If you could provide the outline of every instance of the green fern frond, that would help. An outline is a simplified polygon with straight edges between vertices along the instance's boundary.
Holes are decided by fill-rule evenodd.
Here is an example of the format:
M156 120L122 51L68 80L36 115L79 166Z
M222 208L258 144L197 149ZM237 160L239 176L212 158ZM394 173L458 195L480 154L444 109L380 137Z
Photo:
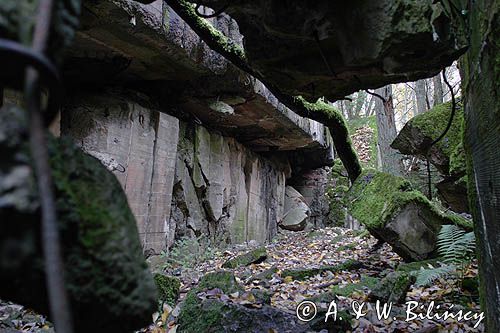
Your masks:
M466 233L466 231L455 225L444 225L438 235L437 242L438 252L443 258L446 263L454 263L456 264L461 262L470 260L474 252L475 246L475 239L473 231Z
M429 285L435 281L441 278L446 278L453 277L457 275L457 267L452 264L447 264L442 266L428 269L423 269L417 270L415 286L424 286Z

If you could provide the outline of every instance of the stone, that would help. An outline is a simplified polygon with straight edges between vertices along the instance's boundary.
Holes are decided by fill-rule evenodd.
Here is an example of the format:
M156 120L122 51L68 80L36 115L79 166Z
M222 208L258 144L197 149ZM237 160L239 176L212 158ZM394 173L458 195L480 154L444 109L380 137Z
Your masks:
M448 13L441 4L428 1L415 1L393 0L357 2L348 4L323 0L312 3L298 0L289 1L285 7L280 0L265 0L251 1L247 0L232 4L224 11L236 21L244 38L245 56L252 69L263 74L266 83L280 88L285 94L302 96L311 101L323 96L332 101L349 95L361 89L381 87L390 83L411 81L434 76L445 66L449 65L466 50L467 41L465 32L453 28ZM203 3L212 8L224 8L225 0L210 0Z
M296 190L290 186L286 186L285 191L285 206L284 208L285 212L283 217L279 223L279 225L282 229L294 231L300 231L305 229L307 220L309 216L310 211L309 207L305 201L304 197Z
M404 272L392 272L382 279L371 291L368 297L372 301L378 300L382 303L391 303L389 302L401 304L405 301L406 294L410 287L415 281L415 276Z
M278 272L278 269L276 265L273 265L272 267L254 275L249 278L249 281L256 281L254 280L263 281L267 281L271 279L272 279L273 275Z
M463 176L461 177L445 177L441 182L434 184L438 190L438 195L445 205L455 212L460 213L470 213L469 201L467 194L467 176Z
M66 284L76 332L89 332L130 331L140 329L148 324L157 305L157 296L153 280L143 255L135 221L119 182L98 160L84 153L67 139L50 138L48 147L55 189L57 216L63 254ZM0 297L32 308L42 314L49 315L40 230L40 213L38 197L31 167L27 139L27 129L23 111L16 107L4 107L0 113L0 150L3 156L0 169L0 225L0 267Z
M310 210L307 221L307 225L310 227L319 228L324 227L330 224L329 218L328 216L330 212L330 203L325 193L327 190L328 178L328 174L324 167L318 169L295 172L296 176L288 181L288 184L292 185L303 197Z
M450 159L457 149L462 143L463 108L461 103L457 103L457 109L451 126L446 135L439 141L427 152L430 143L439 137L447 126L450 117L452 104L448 102L433 107L431 110L417 115L405 124L391 145L391 147L398 150L402 153L408 155L415 155L424 160L428 154L429 160L443 175L450 175ZM454 174L465 174L465 162L461 168L455 167ZM460 155L463 156L463 146ZM457 155L456 159L460 159Z
M292 277L295 280L305 280L309 278L328 271L335 273L345 270L355 270L360 268L364 265L362 263L356 260L349 259L338 265L329 265L312 268L286 269L281 272L281 276L284 278L288 276Z
M435 267L439 264L439 259L437 258L433 258L425 260L421 261L417 261L408 263L401 263L397 266L396 271L400 272L404 272L408 273L420 270L422 268L429 268L430 266Z
M227 271L217 271L206 275L201 279L198 285L187 294L178 318L179 328L182 332L194 333L201 332L268 332L272 330L279 332L308 332L308 325L301 325L295 315L282 311L270 306L264 302L259 308L246 307L237 303L225 302L220 299L201 299L196 295L202 291L218 288L227 295L236 292L243 292L243 288L238 285L233 274Z
M417 115L407 122L390 146L404 154L416 156L423 160L429 157L429 162L433 164L444 178L435 185L438 190L438 195L445 205L457 213L470 212L468 200L466 182L463 178L466 172L465 161L465 155L463 145L463 106L459 100L452 124L444 137L429 149L429 144L439 137L447 126L451 113L452 103L448 102L434 106L431 110Z
M158 298L163 301L164 301L171 306L175 306L176 302L179 297L180 289L181 284L178 278L161 274L156 272L153 276L158 292Z
M456 214L442 212L421 193L413 189L411 184L404 178L368 169L354 182L350 190L346 201L351 215L364 225L371 234L380 240L384 241L391 245L394 251L407 261L420 261L431 257L435 255L437 235L443 224L458 224L468 229L472 227L471 222Z
M247 266L251 264L257 264L262 262L267 259L267 253L266 248L262 247L250 251L244 254L238 256L232 259L226 261L222 266L222 268L230 268L232 269L244 266Z

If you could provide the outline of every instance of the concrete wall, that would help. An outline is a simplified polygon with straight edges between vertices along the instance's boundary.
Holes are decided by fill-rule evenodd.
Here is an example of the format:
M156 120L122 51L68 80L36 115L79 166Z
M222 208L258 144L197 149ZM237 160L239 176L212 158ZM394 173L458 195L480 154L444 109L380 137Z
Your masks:
M174 117L151 108L146 101L123 94L104 93L100 94L81 94L71 99L62 111L61 134L70 136L88 153L98 158L115 174L125 190L131 208L136 218L145 251L151 249L158 253L181 236L206 236L213 240L234 243L239 243L254 240L262 243L271 239L277 232L277 222L283 213L285 171L290 168L286 163L272 162L251 151L232 138L225 137L196 124L187 124Z

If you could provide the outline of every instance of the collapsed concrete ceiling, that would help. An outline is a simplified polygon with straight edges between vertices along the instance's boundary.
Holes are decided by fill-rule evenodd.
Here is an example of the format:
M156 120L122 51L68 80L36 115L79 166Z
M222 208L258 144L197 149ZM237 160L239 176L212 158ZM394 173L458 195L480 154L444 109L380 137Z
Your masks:
M429 0L416 1L394 0L366 1L362 0L342 1L321 0L315 1L289 0L242 0L229 2L225 0L190 1L211 7L216 11L223 10L236 20L244 37L243 42L248 62L253 69L262 74L266 81L280 88L283 93L290 95L301 95L310 100L323 96L334 101L361 89L374 88L397 82L410 81L432 76L448 65L465 51L465 39L452 27L446 10L440 3Z

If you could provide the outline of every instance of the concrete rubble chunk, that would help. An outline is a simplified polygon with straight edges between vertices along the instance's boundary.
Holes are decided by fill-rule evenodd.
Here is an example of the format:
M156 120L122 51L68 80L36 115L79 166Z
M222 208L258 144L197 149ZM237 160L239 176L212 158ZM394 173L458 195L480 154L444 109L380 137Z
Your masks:
M347 203L351 215L367 228L369 232L377 238L386 242L392 246L393 250L407 261L420 261L435 256L437 235L443 224L457 224L468 229L472 228L471 222L456 214L442 212L420 192L413 189L411 184L404 178L369 169L364 171L354 183L348 193Z
M286 186L285 191L285 212L279 224L282 229L293 231L300 231L305 229L308 217L310 213L310 209L305 200L303 196L296 190L290 186Z

